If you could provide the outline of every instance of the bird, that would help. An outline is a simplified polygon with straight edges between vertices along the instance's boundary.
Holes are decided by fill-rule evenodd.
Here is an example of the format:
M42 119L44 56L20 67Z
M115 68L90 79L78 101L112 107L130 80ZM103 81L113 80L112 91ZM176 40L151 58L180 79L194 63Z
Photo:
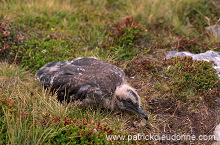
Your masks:
M44 87L57 95L57 100L61 102L65 102L76 101L82 106L100 106L103 108L109 109L113 111L120 111L124 110L134 112L140 115L144 119L148 120L148 116L143 110L141 106L141 101L140 97L135 89L129 85L122 69L105 61L98 59L95 57L89 57L83 58L79 57L71 61L65 61L51 62L45 65L39 69L36 73L36 78Z

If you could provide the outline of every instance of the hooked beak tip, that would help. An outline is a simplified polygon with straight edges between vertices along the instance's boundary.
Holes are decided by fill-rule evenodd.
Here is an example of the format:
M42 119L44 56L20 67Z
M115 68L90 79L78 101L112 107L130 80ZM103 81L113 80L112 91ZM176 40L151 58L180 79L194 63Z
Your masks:
M141 107L140 109L139 107L138 111L139 115L145 119L146 120L148 120L148 116L146 114Z
M148 120L148 116L146 116L143 118L147 121Z

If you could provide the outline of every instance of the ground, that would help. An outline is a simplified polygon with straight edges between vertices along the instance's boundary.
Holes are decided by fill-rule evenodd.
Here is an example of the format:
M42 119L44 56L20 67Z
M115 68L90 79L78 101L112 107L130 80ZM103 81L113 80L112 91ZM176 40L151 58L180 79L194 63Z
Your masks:
M173 141L167 140L135 141L106 141L106 135L135 135L139 133L147 135L163 134L168 135L212 135L216 125L220 123L219 113L220 109L219 80L211 62L195 61L188 57L164 59L168 51L189 51L193 53L200 53L209 50L220 51L220 44L218 38L212 33L208 32L204 27L217 24L220 16L218 2L205 0L199 1L194 0L162 1L149 0L143 1L120 1L115 2L107 0L100 1L96 0L74 1L68 0L64 2L60 0L53 0L45 2L40 0L26 1L17 0L13 2L9 0L0 5L0 57L1 61L0 72L0 144L59 144L63 143L78 144L130 144L209 144L214 143L213 139L192 141L184 140ZM71 60L78 57L87 57L93 56L118 66L124 70L129 82L138 92L142 100L142 106L149 116L149 120L145 121L135 114L124 112L113 112L99 108L80 108L73 104L61 104L56 101L56 96L48 93L35 79L34 73L42 66L50 61Z

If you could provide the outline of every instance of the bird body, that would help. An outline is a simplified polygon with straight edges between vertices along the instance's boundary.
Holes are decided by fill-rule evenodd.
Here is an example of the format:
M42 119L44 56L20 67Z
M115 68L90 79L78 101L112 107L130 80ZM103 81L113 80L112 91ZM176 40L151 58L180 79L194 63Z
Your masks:
M124 74L123 70L118 67L101 60L99 60L93 57L86 58L78 58L71 61L67 61L53 62L47 64L39 69L36 75L37 80L46 88L50 88L52 92L57 94L57 99L62 102L65 101L78 101L80 105L84 106L93 105L100 105L101 107L113 110L128 110L136 112L146 119L147 115L143 111L140 106L140 98L134 88L128 85Z

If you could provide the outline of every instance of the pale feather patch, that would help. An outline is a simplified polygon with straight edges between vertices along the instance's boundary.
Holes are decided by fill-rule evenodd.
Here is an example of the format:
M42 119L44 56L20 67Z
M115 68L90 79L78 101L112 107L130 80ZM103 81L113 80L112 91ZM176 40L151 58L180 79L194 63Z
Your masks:
M134 88L133 88L127 84L124 84L116 88L115 95L115 96L119 96L121 99L125 100L129 98L131 99L133 103L138 103L138 104L140 108L141 103L140 102L140 98L138 94L137 93ZM136 96L135 96L129 91L128 90L134 91L132 92L136 94Z

